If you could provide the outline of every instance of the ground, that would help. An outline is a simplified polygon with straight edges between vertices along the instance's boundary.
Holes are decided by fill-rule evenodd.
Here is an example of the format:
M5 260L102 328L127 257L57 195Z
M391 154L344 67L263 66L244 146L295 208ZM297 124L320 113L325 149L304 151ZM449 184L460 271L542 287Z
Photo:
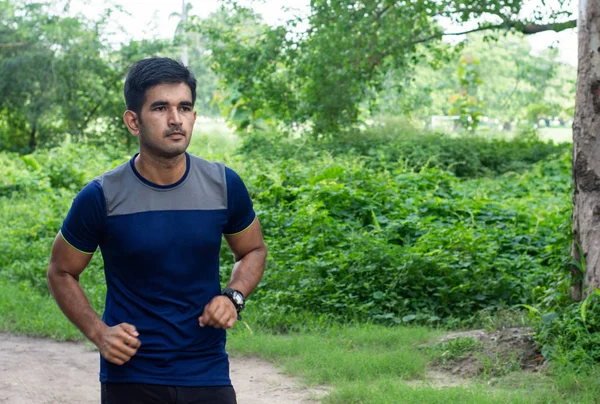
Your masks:
M99 402L98 363L98 353L89 344L70 342L59 342L0 333L0 403L12 404L23 403L33 404L70 403L85 404ZM480 330L447 333L439 341L419 348L429 351L433 359L425 378L407 383L416 388L427 386L436 388L464 386L475 380L485 380L490 383L493 379L503 377L514 371L538 372L544 370L543 358L533 344L531 329L520 327L492 331ZM233 355L231 359L231 377L238 396L238 402L245 404L316 404L319 398L327 394L327 388L307 388L284 374L271 364L260 359Z
M461 378L469 378L482 377L487 379L504 376L513 371L521 370L529 372L538 372L544 369L544 360L532 339L534 331L526 327L515 327L492 331L482 330L475 330L463 332L452 332L445 335L436 345L424 348L433 350L435 358L432 364L432 371L439 374L451 375Z
M98 353L88 345L82 343L62 342L4 334L0 334L0 404L56 404L86 404L99 402L98 361ZM292 379L284 375L268 362L254 358L243 358L232 356L231 361L231 377L237 393L239 403L250 404L313 404L318 397L326 393L324 389L309 389L302 387Z

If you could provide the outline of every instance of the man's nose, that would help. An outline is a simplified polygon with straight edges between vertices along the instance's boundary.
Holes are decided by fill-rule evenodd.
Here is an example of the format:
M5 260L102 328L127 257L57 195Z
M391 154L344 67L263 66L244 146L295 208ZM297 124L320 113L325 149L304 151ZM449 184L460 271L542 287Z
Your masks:
M177 108L173 108L172 110L171 108L168 118L168 122L169 126L181 126L182 124L181 114L179 112Z

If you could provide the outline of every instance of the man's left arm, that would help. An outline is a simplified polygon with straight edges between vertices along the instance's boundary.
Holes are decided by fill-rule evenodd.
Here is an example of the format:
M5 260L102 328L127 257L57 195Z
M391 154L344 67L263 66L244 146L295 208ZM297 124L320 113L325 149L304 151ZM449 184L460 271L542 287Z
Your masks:
M260 281L264 272L267 252L258 217L248 228L237 234L224 236L234 256L235 262L232 272L231 279L227 287L238 290L247 298L254 290ZM232 328L238 316L236 309L232 301L226 296L221 295L215 297L207 304L199 321L200 327L209 326L217 328Z

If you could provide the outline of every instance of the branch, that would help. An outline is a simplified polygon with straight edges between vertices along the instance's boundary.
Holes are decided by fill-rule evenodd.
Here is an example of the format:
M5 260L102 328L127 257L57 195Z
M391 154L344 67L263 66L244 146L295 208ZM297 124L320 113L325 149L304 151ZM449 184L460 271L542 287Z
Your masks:
M464 35L470 33L487 30L505 29L506 30L513 29L526 35L536 34L537 33L547 31L553 31L558 32L577 27L577 20L570 20L565 22L546 24L527 24L519 22L508 21L504 23L496 25L484 25L477 28L461 32L446 33L440 32L433 35L410 42L410 44L414 44L426 42L446 36L451 36Z
M515 23L514 27L517 31L521 32L526 35L536 34L537 33L547 31L551 31L560 32L569 29L577 27L577 19L567 21L558 23L544 24L527 24Z

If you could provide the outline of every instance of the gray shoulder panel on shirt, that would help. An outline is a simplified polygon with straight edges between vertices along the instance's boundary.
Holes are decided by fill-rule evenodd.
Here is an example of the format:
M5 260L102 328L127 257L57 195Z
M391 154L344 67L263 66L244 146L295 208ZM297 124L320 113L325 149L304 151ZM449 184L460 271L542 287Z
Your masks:
M131 167L129 161L121 165L97 178L103 189L106 200L107 216L123 215L153 211L174 210L210 210L227 209L227 192L225 172L225 166L220 163L210 162L201 158L190 155L190 168L187 178L180 184L173 188L161 189L155 188L145 183L136 176Z

